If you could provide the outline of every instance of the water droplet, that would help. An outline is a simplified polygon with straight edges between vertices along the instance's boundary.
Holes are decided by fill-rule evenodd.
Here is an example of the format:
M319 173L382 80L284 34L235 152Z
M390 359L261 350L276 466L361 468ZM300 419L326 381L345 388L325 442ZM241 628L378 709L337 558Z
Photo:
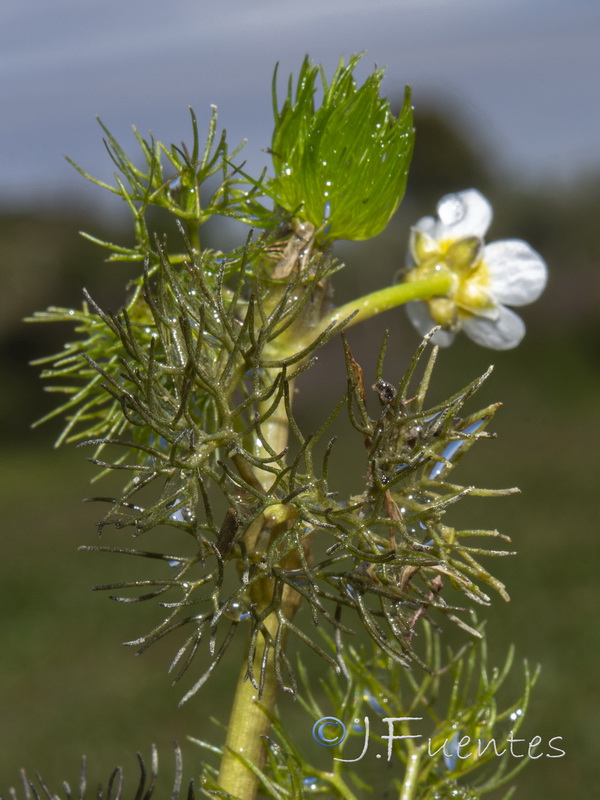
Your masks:
M515 721L524 714L522 709L517 709L512 713L511 712L510 717L511 721Z
M456 194L451 194L443 198L438 205L437 211L440 221L445 225L454 225L460 222L464 219L466 212L466 205L462 198Z
M310 791L315 791L319 788L318 785L318 778L314 777L305 777L302 782L304 788Z
M187 506L182 506L170 515L170 519L174 521L181 522L187 522L193 520L193 515L191 509Z
M225 616L236 621L241 621L251 618L251 613L247 609L246 605L238 601L231 601L224 610Z

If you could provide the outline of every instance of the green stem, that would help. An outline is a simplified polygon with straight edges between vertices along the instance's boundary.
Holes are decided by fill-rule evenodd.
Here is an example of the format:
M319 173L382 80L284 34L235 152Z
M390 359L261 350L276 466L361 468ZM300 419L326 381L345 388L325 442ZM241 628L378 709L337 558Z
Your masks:
M287 447L289 434L289 423L284 396L282 397L276 407L265 421L261 425L261 434L263 439L275 453L279 454ZM255 469L257 477L267 492L275 481L275 475L267 470ZM255 454L261 458L267 458L271 455L262 442L257 438L255 445ZM259 415L265 414L273 402L272 398L258 405ZM265 374L272 385L277 376L277 372L273 370L265 370ZM290 405L292 401L294 389L294 381L289 381Z
M254 800L258 788L259 780L256 774L246 766L236 754L241 755L260 769L264 763L266 754L264 737L268 734L271 724L269 716L274 710L277 696L278 685L275 668L274 650L272 644L276 637L280 622L276 614L272 613L265 619L264 624L271 639L270 645L261 632L258 636L253 671L257 681L262 672L262 691L261 696L247 676L247 665L244 661L237 683L219 775L219 784L222 789L242 800ZM261 436L277 454L287 446L289 424L285 402L283 396L267 419L261 424ZM249 552L256 555L262 546L258 543L279 526L288 524L284 506L277 506L278 512L263 515L252 524L246 533L246 542ZM273 586L270 580L256 582L251 589L258 611L269 606L272 600ZM284 587L280 609L289 620L294 616L301 598L292 588ZM255 469L256 477L268 494L275 475L264 470ZM257 441L254 446L258 456L265 457L269 454L261 442ZM276 371L266 371L269 380L275 381ZM271 401L267 401L259 410L259 414L267 410ZM263 673L263 659L268 650Z
M419 770L421 754L420 750L413 750L409 755L405 774L400 793L399 800L414 800L419 774Z
M420 280L396 284L374 292L352 301L330 312L323 317L318 328L312 332L312 338L319 334L330 324L341 321L354 313L352 318L345 327L350 327L364 320L390 309L415 300L425 300L435 296L446 296L453 287L453 275L448 271L440 271Z
M258 692L250 681L246 679L246 663L243 664L239 677L229 722L227 737L218 780L220 787L227 792L243 800L251 800L255 797L258 786L258 777L235 754L240 754L261 769L265 759L265 743L263 737L268 734L271 722L266 712L274 709L277 692L273 653L272 647L267 662L262 695L259 702ZM260 674L262 660L266 644L263 637L259 634L254 665L255 675ZM273 636L276 634L277 617L273 615L265 620L265 624Z

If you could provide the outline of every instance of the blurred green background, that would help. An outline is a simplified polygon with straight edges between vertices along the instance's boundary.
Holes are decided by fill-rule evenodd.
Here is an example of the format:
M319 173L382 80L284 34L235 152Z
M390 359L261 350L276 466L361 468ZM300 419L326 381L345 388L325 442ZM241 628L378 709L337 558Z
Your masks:
M600 770L597 747L600 700L597 677L600 651L598 573L600 565L597 499L600 458L599 394L600 390L599 244L600 186L597 174L571 185L507 185L484 141L466 143L463 123L434 108L417 111L417 146L406 200L385 233L370 243L340 245L338 255L349 266L339 274L335 299L340 302L387 284L403 262L408 228L445 193L475 186L490 198L496 212L489 239L523 238L546 257L551 279L542 300L523 312L529 332L518 350L498 354L478 348L462 337L439 357L430 393L438 401L495 364L495 371L470 408L498 400L504 403L493 425L499 440L479 443L456 470L461 482L495 487L520 486L522 495L485 501L467 500L448 512L451 521L498 528L511 536L518 555L494 566L512 594L508 605L497 599L487 617L492 661L501 663L509 643L515 642L518 657L543 666L522 736L562 737L567 755L559 761L537 760L520 776L516 798L588 798L600 796ZM0 589L0 790L17 782L19 767L40 771L52 787L65 777L74 782L82 752L90 759L90 782L104 780L117 762L136 775L135 749L148 756L152 741L160 747L162 776L167 786L173 772L172 740L182 743L189 776L200 754L184 737L220 738L209 717L227 721L230 699L227 691L239 668L239 652L230 652L214 681L185 707L176 708L184 687L171 687L166 671L174 644L159 645L138 659L119 643L144 633L155 616L153 607L115 604L89 587L131 576L131 565L113 556L77 552L77 546L98 541L94 525L103 509L82 502L94 472L82 449L51 449L58 424L30 431L30 423L54 405L27 361L58 350L71 332L62 326L23 325L21 318L48 305L79 305L84 285L104 308L118 309L128 275L123 265L103 263L103 252L77 235L79 230L122 242L130 238L126 219L75 206L67 198L48 209L2 210L0 223L4 283L0 301L0 350L2 450L0 454L3 532ZM373 355L385 328L392 330L387 362L390 379L398 379L418 341L400 309L351 331L350 341L356 358L371 378ZM316 409L333 406L345 382L340 344L333 341L299 387L298 414L310 430ZM211 235L236 243L239 232L217 225ZM310 722L297 723L310 747ZM337 465L343 471L345 447L343 435ZM515 694L520 688L518 667L511 683ZM340 473L340 489L352 480Z

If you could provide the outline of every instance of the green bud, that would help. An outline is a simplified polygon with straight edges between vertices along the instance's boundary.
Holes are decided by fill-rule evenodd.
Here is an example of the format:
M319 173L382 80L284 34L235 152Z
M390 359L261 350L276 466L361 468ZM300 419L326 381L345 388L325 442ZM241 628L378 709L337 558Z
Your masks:
M455 272L461 274L465 274L472 270L480 261L483 249L483 242L479 237L471 236L456 240L448 249L446 255L446 261L450 269Z
M411 253L416 264L420 264L434 256L440 256L441 251L438 243L436 239L428 234L418 229L412 228L410 238L410 245Z
M375 236L383 230L403 198L413 147L414 136L410 91L406 89L403 107L397 119L391 112L389 102L379 94L384 70L375 70L358 89L352 73L361 56L352 56L347 65L341 60L329 85L321 68L313 66L307 56L301 68L294 96L291 76L285 101L279 111L274 75L273 94L275 125L271 149L276 176L271 183L271 194L279 206L311 222L319 232L317 237L322 243L340 239L362 240ZM322 81L323 97L320 107L315 109L315 94L318 75Z

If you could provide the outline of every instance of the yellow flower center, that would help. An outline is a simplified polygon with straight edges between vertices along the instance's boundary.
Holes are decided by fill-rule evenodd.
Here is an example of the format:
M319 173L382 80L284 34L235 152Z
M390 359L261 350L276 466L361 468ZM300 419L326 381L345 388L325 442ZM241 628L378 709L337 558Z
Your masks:
M465 237L461 239L436 241L416 231L413 247L413 253L419 264L405 275L407 280L412 281L430 277L434 272L445 271L451 274L453 280L451 289L446 296L430 298L427 302L430 315L435 322L448 330L454 331L459 329L461 318L473 315L480 316L493 316L497 311L497 305L494 301L491 291L491 275L488 266L482 258L483 242L477 237Z

